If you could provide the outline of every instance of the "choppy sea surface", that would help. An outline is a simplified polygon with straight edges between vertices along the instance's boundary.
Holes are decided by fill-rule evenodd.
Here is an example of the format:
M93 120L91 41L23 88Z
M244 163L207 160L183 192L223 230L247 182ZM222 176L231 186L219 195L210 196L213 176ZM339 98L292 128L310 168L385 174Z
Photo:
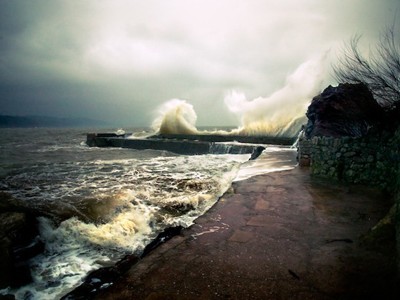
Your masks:
M215 203L231 185L234 180L241 180L270 171L294 168L293 149L269 146L258 160L247 162L251 155L179 155L164 151L88 147L85 142L87 132L104 132L108 130L83 129L53 129L35 128L31 129L1 129L2 135L0 142L0 191L11 194L19 203L41 213L44 217L39 217L40 238L45 244L45 252L29 261L34 282L19 289L7 289L0 292L14 294L17 299L58 299L78 285L89 272L114 263L127 254L140 254L144 247L166 228L179 225L186 227Z

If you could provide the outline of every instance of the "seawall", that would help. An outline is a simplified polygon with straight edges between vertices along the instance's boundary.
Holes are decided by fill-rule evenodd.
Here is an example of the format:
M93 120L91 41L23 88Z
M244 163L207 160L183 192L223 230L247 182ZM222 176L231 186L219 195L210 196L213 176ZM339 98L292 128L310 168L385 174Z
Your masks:
M170 151L174 153L190 155L211 154L253 154L252 157L254 159L260 154L262 150L259 145L269 144L288 145L293 145L294 138L283 138L248 136L233 136L211 135L158 135L147 138L135 139L131 139L126 135L119 136L112 133L88 133L86 144L92 147L117 147L141 150L149 149Z
M296 139L292 137L284 137L262 136L241 135L203 134L194 135L182 134L161 134L150 137L153 139L165 139L169 140L173 139L180 140L184 140L210 142L230 142L235 141L241 143L263 144L284 145L293 145Z

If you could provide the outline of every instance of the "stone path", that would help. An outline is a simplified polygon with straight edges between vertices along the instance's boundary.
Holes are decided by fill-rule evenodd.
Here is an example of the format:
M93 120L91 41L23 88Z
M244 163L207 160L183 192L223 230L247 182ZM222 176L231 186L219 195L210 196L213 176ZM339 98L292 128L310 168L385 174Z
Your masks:
M388 211L388 205L380 193L364 188L348 187L311 179L307 170L297 169L266 174L235 183L231 192L226 195L191 227L156 249L134 266L121 278L109 288L97 294L96 299L374 299L390 299L390 284L393 278L393 252L384 253L361 246L358 239Z

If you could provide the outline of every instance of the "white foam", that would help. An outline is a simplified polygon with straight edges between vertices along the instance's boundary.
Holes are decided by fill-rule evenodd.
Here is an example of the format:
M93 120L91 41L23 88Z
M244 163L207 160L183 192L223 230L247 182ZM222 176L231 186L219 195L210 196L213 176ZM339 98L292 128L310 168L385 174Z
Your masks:
M28 202L40 202L43 206L52 204L55 213L70 213L71 217L63 221L57 226L47 218L40 218L40 227L41 237L46 243L45 253L33 259L31 263L34 283L13 291L18 299L24 299L29 293L35 299L54 299L58 298L79 284L87 273L100 267L105 262L114 262L127 253L140 253L147 244L164 228L177 225L190 226L197 217L202 214L216 202L230 186L238 171L240 164L247 160L249 155L205 155L203 156L165 156L137 159L111 159L36 166L17 176L8 178L9 182L14 185L12 192ZM27 181L36 189L26 188Z
M238 173L236 177L233 181L235 182L245 180L255 176L273 172L293 169L297 164L297 162L295 158L296 154L296 149L285 147L272 146L268 146L257 159L246 162L242 164Z
M197 116L192 105L188 103L184 100L176 99L172 99L163 104L159 109L159 115L153 122L152 126L155 131L162 134L197 134L198 131L195 125L197 118Z

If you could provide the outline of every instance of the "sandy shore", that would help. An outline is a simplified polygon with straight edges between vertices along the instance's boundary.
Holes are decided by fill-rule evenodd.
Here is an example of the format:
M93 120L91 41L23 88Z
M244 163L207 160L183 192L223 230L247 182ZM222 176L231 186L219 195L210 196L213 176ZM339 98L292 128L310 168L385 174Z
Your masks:
M213 207L192 226L159 247L137 263L124 275L110 287L97 293L96 299L376 299L387 299L391 297L391 286L394 275L393 250L389 245L384 251L360 245L360 236L368 231L387 211L389 205L381 193L361 187L350 187L312 179L307 170L297 168L293 170L270 173L234 183L232 189Z

